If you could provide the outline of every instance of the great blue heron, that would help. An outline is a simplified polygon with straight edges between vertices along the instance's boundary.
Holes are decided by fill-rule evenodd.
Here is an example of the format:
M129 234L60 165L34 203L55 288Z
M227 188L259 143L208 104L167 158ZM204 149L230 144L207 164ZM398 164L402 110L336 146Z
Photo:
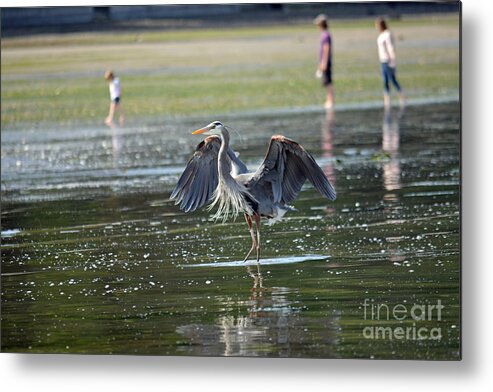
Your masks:
M286 212L293 209L288 203L296 199L307 178L321 194L331 200L336 200L336 193L332 185L314 159L300 144L281 135L272 136L265 159L255 172L249 172L246 166L229 146L230 136L225 126L220 121L215 121L192 133L210 135L199 143L171 195L171 199L185 212L191 212L211 201L209 209L219 206L213 218L226 220L230 216L236 218L238 214L243 213L247 222L253 245L244 259L245 262L256 248L257 262L260 258L260 217L280 220ZM256 237L253 227L253 220L256 226Z

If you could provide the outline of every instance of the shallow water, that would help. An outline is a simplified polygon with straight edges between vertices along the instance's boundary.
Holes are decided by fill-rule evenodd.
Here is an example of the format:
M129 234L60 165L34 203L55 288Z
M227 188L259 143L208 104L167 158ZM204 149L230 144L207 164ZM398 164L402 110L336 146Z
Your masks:
M285 116L246 117L228 121L238 131L232 133L232 144L251 169L261 162L271 134L281 133L300 142L314 155L338 191L338 200L330 203L307 184L282 223L262 227L263 259L260 265L241 262L251 243L246 225L241 219L225 224L211 222L207 210L184 215L167 199L194 146L202 139L188 133L214 119L143 126L138 129L2 131L2 350L12 352L106 353L123 354L365 358L452 359L460 358L460 304L459 162L460 144L458 103L411 107L386 114L379 110L337 112L334 116L310 113Z

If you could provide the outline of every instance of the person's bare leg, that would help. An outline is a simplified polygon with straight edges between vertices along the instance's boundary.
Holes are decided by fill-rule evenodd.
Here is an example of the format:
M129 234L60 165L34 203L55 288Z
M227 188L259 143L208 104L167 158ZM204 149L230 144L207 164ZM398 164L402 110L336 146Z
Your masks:
M105 124L109 126L112 126L113 122L114 112L115 114L115 108L116 106L114 102L111 102L109 110L109 113L105 120Z
M123 109L121 105L121 104L118 105L119 113L119 125L123 127L125 123L125 118Z
M327 109L332 109L334 105L334 92L333 85L331 84L327 86L327 92L326 101L324 107Z
M399 93L399 95L400 107L403 108L406 106L406 98L404 92L401 90Z
M260 256L260 247L261 249L260 242L260 216L257 214L255 214L254 217L256 225L257 237L257 244L256 248L257 252L257 263L259 262Z
M243 262L246 262L249 257L253 251L257 246L257 245L253 228L253 226L251 218L246 213L245 215L245 219L248 225L252 241L252 245L251 248L244 259Z
M384 108L388 109L389 107L390 109L391 104L390 99L390 95L388 93L384 93Z

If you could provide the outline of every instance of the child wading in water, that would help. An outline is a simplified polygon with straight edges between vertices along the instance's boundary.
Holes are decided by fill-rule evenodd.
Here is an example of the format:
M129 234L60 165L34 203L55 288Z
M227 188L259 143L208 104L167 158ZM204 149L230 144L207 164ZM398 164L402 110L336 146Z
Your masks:
M114 127L113 118L117 109L119 112L119 123L122 127L124 124L124 114L121 105L121 89L119 79L115 75L113 71L106 71L104 77L109 83L109 87L111 103L110 104L109 113L105 120L105 124L110 127Z

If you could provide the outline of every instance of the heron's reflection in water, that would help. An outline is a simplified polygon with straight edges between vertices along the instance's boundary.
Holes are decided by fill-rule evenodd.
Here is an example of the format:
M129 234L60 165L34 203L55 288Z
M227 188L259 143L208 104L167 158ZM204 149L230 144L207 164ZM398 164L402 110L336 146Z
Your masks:
M253 278L253 285L252 292L254 292L258 289L262 289L263 287L263 279L260 268L260 263L256 263L256 273L251 266L247 266L247 271L249 275Z
M175 330L187 340L188 344L180 346L179 350L189 355L232 356L276 356L283 357L304 355L302 351L306 350L305 356L335 357L334 348L337 340L339 313L333 311L325 318L319 319L305 318L302 314L302 305L296 298L299 291L284 287L265 287L260 264L255 267L247 267L247 273L252 279L252 286L248 297L232 302L223 298L217 298L225 302L218 305L227 305L231 309L225 314L219 314L213 323L181 325Z

